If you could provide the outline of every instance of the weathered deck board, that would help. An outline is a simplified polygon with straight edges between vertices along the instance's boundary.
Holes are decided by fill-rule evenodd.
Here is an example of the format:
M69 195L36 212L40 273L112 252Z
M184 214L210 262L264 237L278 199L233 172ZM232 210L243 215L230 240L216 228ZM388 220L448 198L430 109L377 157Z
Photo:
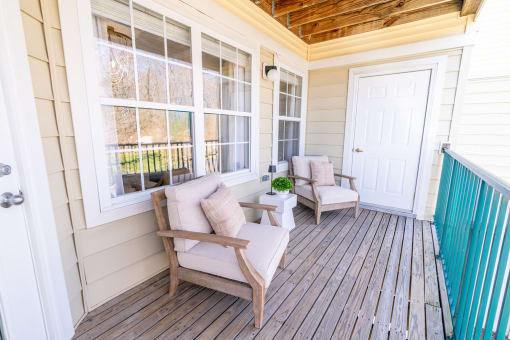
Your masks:
M391 322L390 335L390 340L399 339L407 338L407 321L409 309L409 293L411 273L412 253L413 231L413 220L410 218L406 218L404 234L404 239L402 247L395 297L394 305Z
M181 283L178 294L168 297L168 271L161 273L92 311L77 328L75 339L253 339L329 339L445 339L444 318L449 311L443 311L445 295L439 289L442 283L440 260L436 266L435 231L429 222L416 221L410 218L364 210L356 220L351 209L324 213L320 224L315 226L313 211L300 205L295 210L296 228L291 231L286 269L278 269L267 292L263 328L254 328L251 302L239 298L187 283Z

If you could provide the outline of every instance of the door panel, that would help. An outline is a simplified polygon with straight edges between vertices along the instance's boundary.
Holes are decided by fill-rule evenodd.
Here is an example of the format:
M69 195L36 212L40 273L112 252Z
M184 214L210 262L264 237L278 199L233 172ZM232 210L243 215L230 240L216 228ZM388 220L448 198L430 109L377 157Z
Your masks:
M413 207L417 176L431 72L427 70L377 76L364 77L359 79L357 98L355 105L356 111L352 169L353 176L357 177L361 200L364 203L410 211Z
M43 312L41 304L33 260L30 242L23 206L14 204L9 207L0 206L0 312L3 323L3 336L7 339L47 339ZM10 173L0 176L0 195L5 193L20 194L19 172L16 163L11 134L1 83L0 84L0 162L11 167Z

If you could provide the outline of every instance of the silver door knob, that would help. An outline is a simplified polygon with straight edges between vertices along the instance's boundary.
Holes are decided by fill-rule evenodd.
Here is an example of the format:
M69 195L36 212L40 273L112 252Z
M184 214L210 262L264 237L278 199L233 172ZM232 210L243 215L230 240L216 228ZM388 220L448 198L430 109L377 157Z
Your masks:
M0 177L5 176L11 174L11 167L8 165L1 163L0 164Z
M21 205L24 201L24 197L22 192L19 192L19 194L15 195L10 192L4 192L4 193L0 195L0 206L4 208L9 208L13 205Z

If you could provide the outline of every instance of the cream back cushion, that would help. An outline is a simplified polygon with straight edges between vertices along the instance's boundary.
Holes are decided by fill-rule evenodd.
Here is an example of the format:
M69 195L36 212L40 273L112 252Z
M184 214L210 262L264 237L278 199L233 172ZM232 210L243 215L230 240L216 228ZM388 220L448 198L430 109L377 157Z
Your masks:
M315 160L317 161L328 162L328 156L293 156L292 159L293 171L294 175L303 177L307 178L311 178L311 174L310 161ZM297 179L295 183L297 186L309 184L309 182L302 180Z
M211 233L212 229L210 224L201 207L200 200L208 197L216 191L221 183L220 177L216 172L191 181L176 186L166 187L165 192L167 199L167 207L169 216L170 228L173 230L181 230L206 233ZM174 238L174 247L175 251L187 251L199 242L197 241Z
M328 162L324 162L312 160L310 163L311 171L311 178L317 181L315 185L322 186L331 186L335 185L334 173L333 164Z
M207 198L201 200L201 206L212 227L216 234L224 236L235 237L243 225L247 223L242 209L233 193L223 184L221 184L216 192Z

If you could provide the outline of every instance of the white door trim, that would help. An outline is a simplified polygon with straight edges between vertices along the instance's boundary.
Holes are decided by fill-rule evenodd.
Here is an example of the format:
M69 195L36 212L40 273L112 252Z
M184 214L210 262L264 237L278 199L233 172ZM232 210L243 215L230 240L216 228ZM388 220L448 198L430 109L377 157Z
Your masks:
M64 276L52 203L41 139L28 59L19 1L7 1L2 3L2 11L0 11L0 44L3 48L0 58L0 81L10 86L3 86L7 110L12 113L8 116L19 172L20 186L25 196L23 207L27 225L35 270L48 339L68 339L73 336L74 330ZM24 306L16 306L22 316ZM30 327L28 319L26 327Z
M441 91L443 87L448 57L444 56L431 57L369 66L350 68L349 73L346 118L345 136L343 158L343 172L347 174L351 174L352 168L352 152L354 140L354 132L356 116L355 104L357 101L357 90L360 77L383 75L397 73L427 70L431 70L431 76L422 143L421 147L415 198L412 212L417 218L422 219L424 218L434 153L440 148L434 144L437 128L437 123L439 114L441 97Z

